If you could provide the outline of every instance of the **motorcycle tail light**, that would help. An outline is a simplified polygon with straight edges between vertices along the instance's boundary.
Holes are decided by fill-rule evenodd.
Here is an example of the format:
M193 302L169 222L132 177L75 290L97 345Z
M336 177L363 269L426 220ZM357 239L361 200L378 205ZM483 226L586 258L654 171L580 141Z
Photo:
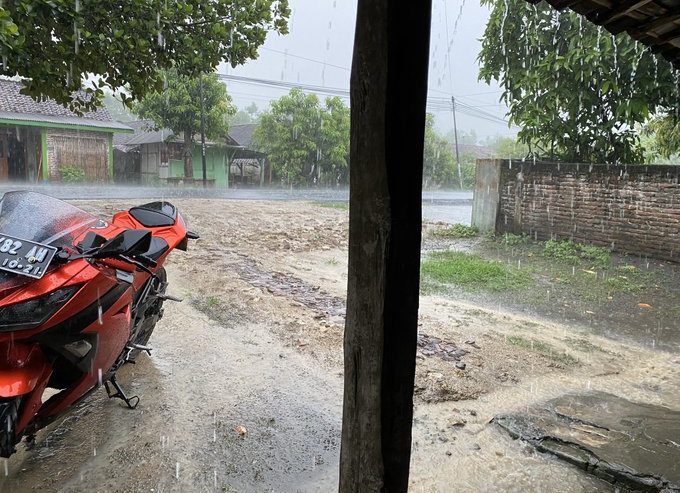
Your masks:
M79 289L81 285L76 285L59 289L40 297L0 308L0 331L9 331L33 328L43 323L61 308Z

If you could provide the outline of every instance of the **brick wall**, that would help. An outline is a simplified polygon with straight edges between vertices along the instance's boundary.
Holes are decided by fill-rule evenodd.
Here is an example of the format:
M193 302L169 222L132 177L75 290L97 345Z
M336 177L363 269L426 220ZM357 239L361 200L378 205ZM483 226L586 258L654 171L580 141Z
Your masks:
M644 165L629 166L539 163L496 160L498 205L495 224L497 232L527 233L540 240L555 238L604 246L622 252L645 255L680 262L680 166ZM477 183L478 190L484 187L484 183Z
M60 129L48 129L47 134L48 168L50 181L60 181L59 169L60 165L77 166L83 168L85 172L85 179L89 182L95 182L108 181L108 134L101 132L79 131Z

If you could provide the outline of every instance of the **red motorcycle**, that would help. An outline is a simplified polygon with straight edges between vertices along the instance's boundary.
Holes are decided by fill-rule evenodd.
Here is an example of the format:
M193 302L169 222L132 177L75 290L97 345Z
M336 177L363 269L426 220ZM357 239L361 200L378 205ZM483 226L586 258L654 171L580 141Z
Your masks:
M167 283L163 262L172 249L186 250L188 241L199 237L187 230L183 219L174 206L166 202L153 202L116 213L109 223L60 200L33 192L7 192L0 201L0 360L0 456L9 457L23 436L31 443L36 432L54 420L103 384L109 397L122 399L129 408L135 408L140 398L127 395L116 380L116 371L127 362L133 362L140 352L151 352L147 344L156 324L163 314L163 301L176 299L165 294ZM43 403L43 393L48 387L59 391Z

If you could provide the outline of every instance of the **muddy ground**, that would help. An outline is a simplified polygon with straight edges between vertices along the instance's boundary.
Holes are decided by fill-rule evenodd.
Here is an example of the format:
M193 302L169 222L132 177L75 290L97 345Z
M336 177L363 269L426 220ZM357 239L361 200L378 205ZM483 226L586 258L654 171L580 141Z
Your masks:
M53 492L332 491L337 484L342 392L342 336L346 271L347 210L300 202L251 202L186 199L176 201L191 228L203 236L186 252L174 252L167 266L172 293L185 298L183 303L169 304L152 338L153 355L123 369L119 381L142 399L138 409L130 411L98 392L74 412L38 435L36 449L21 450L6 463L0 491ZM605 339L586 326L522 314L501 305L493 308L450 293L422 295L421 306L411 491L614 491L610 486L506 436L490 419L497 414L517 411L571 390L595 389L680 410L680 355L617 338L615 327ZM83 201L77 205L106 217L134 203ZM531 341L528 345L516 345L517 340Z

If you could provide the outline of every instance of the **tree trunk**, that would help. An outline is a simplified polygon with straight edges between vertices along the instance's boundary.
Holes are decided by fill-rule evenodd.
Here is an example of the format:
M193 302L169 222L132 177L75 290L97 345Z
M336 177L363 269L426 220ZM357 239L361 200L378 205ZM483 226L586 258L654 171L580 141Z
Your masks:
M406 492L408 488L416 349L421 235L421 193L431 6L431 0L409 3L384 0L359 0L351 80L350 218L347 314L344 341L345 379L339 490L344 493L369 491Z
M189 182L193 182L193 133L185 131L184 134L183 160L184 162L184 175L185 181Z

